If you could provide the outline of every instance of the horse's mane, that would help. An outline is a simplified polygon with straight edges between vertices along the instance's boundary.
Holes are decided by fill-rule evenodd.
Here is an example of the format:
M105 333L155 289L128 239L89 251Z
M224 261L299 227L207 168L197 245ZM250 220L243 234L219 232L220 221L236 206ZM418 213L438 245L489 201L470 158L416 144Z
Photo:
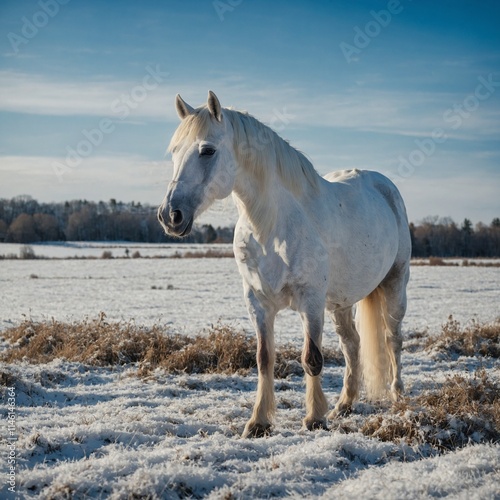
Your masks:
M303 194L307 188L318 189L318 176L312 164L301 152L294 148L269 127L247 113L229 108L224 108L224 118L228 119L232 126L234 135L234 150L236 159L239 165L252 174L265 190L274 165L276 171L286 188L297 195ZM197 138L204 138L208 136L212 125L212 116L205 105L183 120L172 137L168 150L172 151L185 139L193 141Z

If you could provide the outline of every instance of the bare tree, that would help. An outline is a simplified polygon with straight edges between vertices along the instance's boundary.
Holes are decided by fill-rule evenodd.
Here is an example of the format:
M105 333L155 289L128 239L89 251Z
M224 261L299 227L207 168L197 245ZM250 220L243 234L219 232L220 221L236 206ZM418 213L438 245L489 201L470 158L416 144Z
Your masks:
M13 221L8 230L6 240L10 242L21 243L30 243L39 241L39 238L36 232L33 216L25 213L22 213Z

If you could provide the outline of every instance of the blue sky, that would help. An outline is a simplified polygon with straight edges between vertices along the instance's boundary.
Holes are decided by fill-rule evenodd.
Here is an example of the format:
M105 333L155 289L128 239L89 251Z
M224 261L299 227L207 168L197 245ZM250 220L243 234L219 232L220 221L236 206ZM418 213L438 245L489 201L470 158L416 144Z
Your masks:
M164 151L178 122L173 103L177 91L193 106L205 102L208 88L216 92L223 105L247 110L307 154L320 173L352 167L379 170L393 179L405 197L410 220L417 222L428 215L450 216L459 223L466 217L489 224L500 210L500 2L447 1L437 2L411 0L323 2L226 0L214 1L160 1L2 0L0 7L0 198L28 194L44 202L73 199L138 201L155 205L160 203L171 175L171 161ZM221 203L205 217L213 223L224 223L234 217L230 203Z

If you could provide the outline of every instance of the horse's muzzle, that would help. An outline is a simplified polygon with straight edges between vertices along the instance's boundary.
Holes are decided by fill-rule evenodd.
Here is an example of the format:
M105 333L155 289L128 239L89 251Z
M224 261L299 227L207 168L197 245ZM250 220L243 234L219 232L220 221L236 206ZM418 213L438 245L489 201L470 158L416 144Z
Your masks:
M158 210L157 217L167 234L178 237L184 237L190 234L193 224L193 217L186 217L182 211L178 209L173 210L167 206L161 205Z

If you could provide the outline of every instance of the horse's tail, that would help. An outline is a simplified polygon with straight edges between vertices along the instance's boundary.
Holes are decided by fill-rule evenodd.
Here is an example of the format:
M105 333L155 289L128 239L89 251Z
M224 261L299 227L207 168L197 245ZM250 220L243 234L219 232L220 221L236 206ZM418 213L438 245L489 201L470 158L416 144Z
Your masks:
M361 368L368 399L372 401L380 399L387 395L389 383L392 379L389 347L391 332L387 326L388 320L385 294L380 286L358 303L356 311L356 324L360 339L360 356Z

